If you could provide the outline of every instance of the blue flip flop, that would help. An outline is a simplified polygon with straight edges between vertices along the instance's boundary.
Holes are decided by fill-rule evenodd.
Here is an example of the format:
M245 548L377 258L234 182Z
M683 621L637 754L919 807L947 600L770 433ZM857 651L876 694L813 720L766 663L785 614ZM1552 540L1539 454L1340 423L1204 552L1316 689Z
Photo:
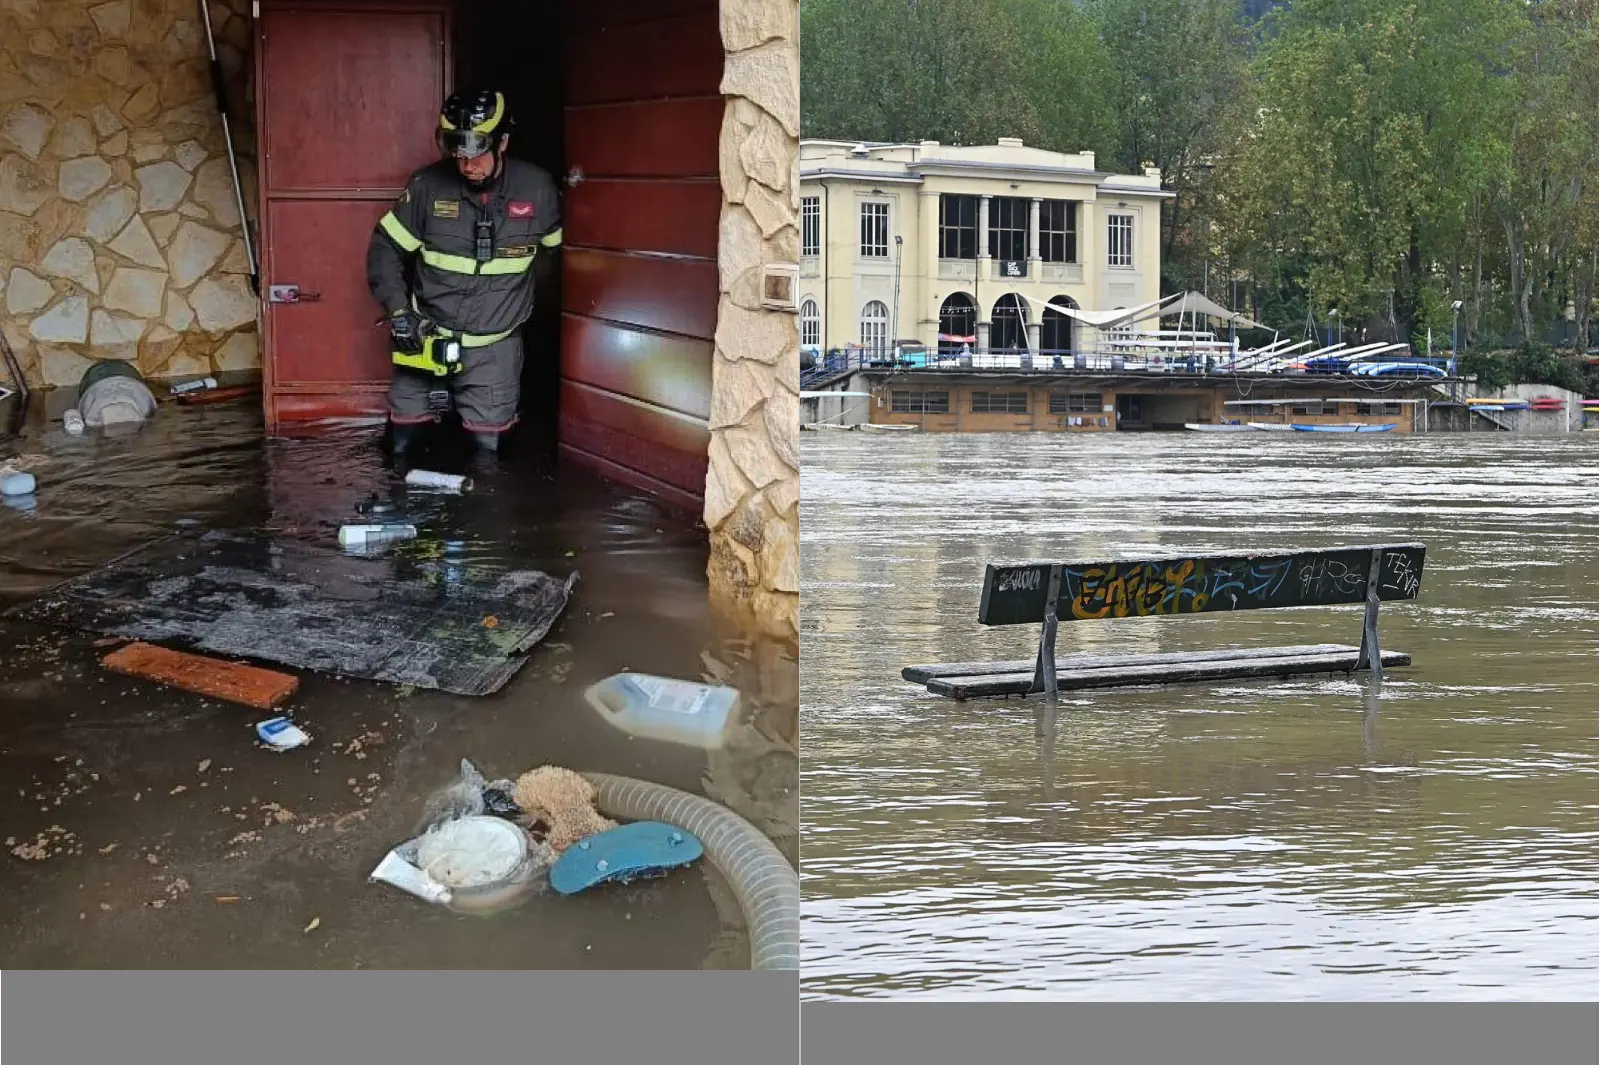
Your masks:
M606 882L624 883L642 878L662 876L670 869L688 865L703 856L703 847L699 840L683 829L665 823L648 821L625 824L579 841L565 850L548 872L550 885L559 894L570 895Z

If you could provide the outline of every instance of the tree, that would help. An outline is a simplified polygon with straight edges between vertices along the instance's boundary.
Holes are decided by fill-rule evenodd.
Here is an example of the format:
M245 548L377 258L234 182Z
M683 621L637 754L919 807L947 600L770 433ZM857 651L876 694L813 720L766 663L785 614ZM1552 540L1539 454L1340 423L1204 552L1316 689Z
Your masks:
M1116 119L1115 138L1108 162L1125 172L1139 174L1148 166L1160 167L1164 184L1178 194L1164 210L1163 261L1178 284L1195 282L1193 264L1178 264L1176 253L1185 244L1199 245L1206 235L1188 232L1188 218L1207 216L1207 177L1221 146L1229 141L1241 117L1238 106L1244 94L1251 33L1239 16L1239 0L1090 0L1087 9L1111 58L1111 98Z
M1526 344L1536 340L1532 304L1540 285L1591 299L1595 241L1596 81L1596 35L1591 11L1572 0L1552 0L1524 7L1510 40L1500 116L1506 135L1489 182L1490 203L1505 235L1509 286L1518 338ZM1547 315L1561 316L1565 299L1544 308ZM1585 277L1561 277L1569 263Z

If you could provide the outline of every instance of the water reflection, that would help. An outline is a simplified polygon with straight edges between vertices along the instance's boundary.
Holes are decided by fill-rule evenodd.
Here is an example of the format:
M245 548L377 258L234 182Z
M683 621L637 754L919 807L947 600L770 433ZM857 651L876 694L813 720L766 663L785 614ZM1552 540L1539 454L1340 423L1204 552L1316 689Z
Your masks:
M1591 441L1444 437L1351 442L1195 440L1200 436L896 438L891 454L877 438L814 434L805 441L802 530L806 995L810 996L1194 999L1593 999L1596 974L1595 463ZM1055 706L1042 698L952 703L899 680L907 663L1028 657L1036 634L974 624L984 563L1002 559L1292 547L1418 539L1430 549L1421 601L1382 609L1382 644L1416 657L1375 685L1362 676L1066 693ZM1062 653L1360 641L1360 607L1062 625Z

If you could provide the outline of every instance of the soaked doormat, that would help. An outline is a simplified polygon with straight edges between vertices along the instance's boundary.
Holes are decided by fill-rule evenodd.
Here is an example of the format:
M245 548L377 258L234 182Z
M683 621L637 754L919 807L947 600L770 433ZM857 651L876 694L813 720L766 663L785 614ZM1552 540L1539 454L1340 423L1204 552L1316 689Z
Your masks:
M182 646L192 650L263 660L313 671L478 696L496 692L525 664L530 650L545 638L569 601L578 573L562 579L535 570L512 570L429 555L425 542L409 542L385 558L362 558L307 543L253 532L214 531L164 538L126 554L102 568L11 609L6 615L58 627Z

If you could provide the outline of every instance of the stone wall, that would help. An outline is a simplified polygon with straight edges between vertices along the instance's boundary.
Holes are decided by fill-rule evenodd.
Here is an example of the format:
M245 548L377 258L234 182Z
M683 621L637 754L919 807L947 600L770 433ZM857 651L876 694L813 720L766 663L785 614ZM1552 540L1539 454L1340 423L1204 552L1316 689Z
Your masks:
M209 58L198 0L0 0L0 324L33 384L74 386L92 358L132 359L148 377L174 377L259 368L256 298L250 289L243 233L208 70ZM248 0L211 0L210 7L238 145L246 204L254 204L253 143L248 68L251 29Z
M721 29L727 55L722 90L727 99L719 150L724 193L719 242L720 299L713 371L710 456L704 519L711 532L709 575L713 598L772 633L798 635L799 370L796 311L763 306L764 266L798 261L799 60L797 0L721 0Z

